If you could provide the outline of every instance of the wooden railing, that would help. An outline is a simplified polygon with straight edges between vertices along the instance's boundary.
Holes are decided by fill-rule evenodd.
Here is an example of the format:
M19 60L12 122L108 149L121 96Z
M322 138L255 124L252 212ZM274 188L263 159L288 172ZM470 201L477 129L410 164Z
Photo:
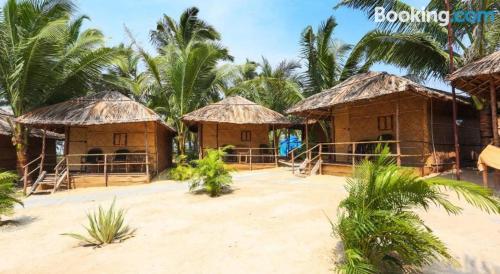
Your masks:
M225 149L226 153L223 160L227 163L234 163L248 165L250 170L254 170L253 169L255 165L264 164L269 164L271 163L278 167L278 161L279 157L278 153L277 148L263 148L241 147L232 147ZM224 149L224 147L220 147L220 149ZM205 151L209 148L205 148L204 151Z

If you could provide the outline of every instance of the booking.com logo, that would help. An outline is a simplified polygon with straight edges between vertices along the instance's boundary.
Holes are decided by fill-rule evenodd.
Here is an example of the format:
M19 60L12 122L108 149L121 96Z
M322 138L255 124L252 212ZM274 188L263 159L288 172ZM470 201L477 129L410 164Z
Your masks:
M412 8L411 11L402 11L398 12L391 10L387 12L384 7L376 7L374 16L377 23L384 22L425 22L429 23L431 22L435 22L442 26L446 26L450 21L450 14L446 11L435 11L419 10ZM492 22L495 20L495 11L487 11L483 10L475 11L466 11L460 10L454 12L451 17L451 23L465 23L476 24L482 22L487 22L488 20Z

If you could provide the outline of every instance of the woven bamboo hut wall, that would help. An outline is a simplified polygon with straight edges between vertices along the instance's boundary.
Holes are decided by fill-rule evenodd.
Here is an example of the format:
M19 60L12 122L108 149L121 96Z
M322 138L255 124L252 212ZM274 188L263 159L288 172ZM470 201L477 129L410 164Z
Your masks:
M269 131L274 128L279 128L288 126L291 124L289 120L279 113L250 101L240 96L232 96L224 99L219 102L206 106L183 116L182 120L186 125L197 128L202 149L220 147L224 145L232 145L236 147L257 148L261 146L272 146L269 137Z
M104 153L115 153L120 150L126 150L132 153L149 153L152 173L158 172L172 164L172 139L175 134L175 130L166 124L160 116L150 109L118 92L111 91L98 93L64 102L32 111L18 118L17 121L38 128L50 128L65 132L66 139L65 154L85 154L92 148L100 149ZM77 157L71 157L70 161L75 163L81 160Z
M15 123L15 119L13 115L6 111L0 109L0 170L15 170L17 157L15 148L12 143L12 129L10 123ZM30 132L30 136L28 142L28 160L30 161L39 156L41 152L43 131L38 129L35 129ZM56 140L64 140L64 135L48 131L46 133L46 154L56 155ZM55 159L48 159L50 160L56 160Z
M354 76L334 87L304 100L287 111L288 113L311 118L330 120L334 129L332 142L349 142L374 141L382 138L401 141L401 154L412 155L430 154L431 150L437 152L440 163L449 162L454 158L453 150L452 125L451 111L439 112L439 109L451 109L451 96L445 92L428 88L404 78L382 72L370 72ZM478 119L472 107L467 103L466 98L459 98L461 126L468 129L461 131L461 142L468 145L479 144ZM429 156L424 159L420 157L402 159L402 165L418 165L424 161L431 165L434 159ZM340 153L350 153L353 146L346 145L336 145L335 150ZM349 156L337 156L337 161L348 161ZM470 151L463 150L462 157L470 157ZM391 148L395 154L396 147L392 144ZM398 135L396 123L399 123L399 137ZM431 145L433 139L435 146Z

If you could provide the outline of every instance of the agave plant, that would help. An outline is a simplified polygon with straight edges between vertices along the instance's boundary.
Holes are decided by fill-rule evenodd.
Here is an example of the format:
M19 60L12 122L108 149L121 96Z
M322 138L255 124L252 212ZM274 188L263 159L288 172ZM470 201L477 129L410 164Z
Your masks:
M411 170L399 167L395 164L393 159L389 157L389 148L379 149L382 155L373 161L365 160L358 165L352 178L348 179L347 185L348 197L341 201L339 208L340 212L338 223L333 225L334 232L342 241L344 249L344 259L339 264L337 270L341 273L398 273L415 271L419 272L425 266L439 260L454 261L444 243L440 240L413 210L420 208L426 210L432 205L438 205L450 214L459 214L462 209L449 200L449 194L446 190L451 190L470 204L489 213L500 213L500 201L493 196L491 190L472 183L439 178L425 179L419 177Z
M14 173L8 172L0 172L0 217L3 215L7 215L11 214L15 204L23 205L22 201L21 201L14 196L15 192L14 182L17 177Z
M194 175L189 187L191 191L201 187L205 191L212 197L219 196L223 190L229 186L232 182L231 169L227 167L223 160L225 154L224 149L208 149L206 155L203 159L194 161L197 166L194 171Z
M82 245L96 246L99 247L104 245L123 241L134 236L135 232L135 229L130 229L129 226L124 223L124 209L115 210L115 201L114 199L108 211L99 206L98 210L99 211L87 214L87 216L89 223L85 228L89 236L73 233L66 233L61 235L69 236L81 241Z

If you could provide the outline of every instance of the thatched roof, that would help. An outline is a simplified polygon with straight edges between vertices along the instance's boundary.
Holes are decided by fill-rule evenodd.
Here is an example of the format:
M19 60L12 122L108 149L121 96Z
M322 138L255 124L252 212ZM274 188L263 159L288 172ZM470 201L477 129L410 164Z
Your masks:
M182 117L182 121L189 125L201 122L225 123L232 124L266 124L282 126L288 126L291 122L281 114L277 112L255 103L239 96L230 96L216 103L211 104L187 114Z
M447 77L448 80L451 81L452 85L471 94L475 95L484 92L489 92L490 88L490 82L493 81L497 92L500 91L500 51L497 51L483 58L462 67Z
M158 122L174 132L176 131L166 124L161 117L152 110L116 91L108 91L92 94L87 96L74 99L34 110L17 118L18 122L35 126L81 126L111 124L155 121Z
M15 120L14 116L10 113L1 109L0 110L0 135L11 136L12 134L12 129L10 123L10 122L15 123L14 119ZM46 134L46 138L53 139L64 139L64 135L55 133L47 130ZM30 136L33 137L40 137L40 139L43 135L43 131L39 129L32 129L30 132Z
M386 72L368 72L353 76L341 83L320 93L311 96L303 100L286 111L291 114L313 117L329 116L329 109L332 107L359 101L372 99L383 96L406 92L412 92L424 96L432 97L443 100L452 100L451 94L435 89L429 88L405 78L390 74ZM466 103L465 98L459 98L459 101ZM313 111L316 114L312 115Z

